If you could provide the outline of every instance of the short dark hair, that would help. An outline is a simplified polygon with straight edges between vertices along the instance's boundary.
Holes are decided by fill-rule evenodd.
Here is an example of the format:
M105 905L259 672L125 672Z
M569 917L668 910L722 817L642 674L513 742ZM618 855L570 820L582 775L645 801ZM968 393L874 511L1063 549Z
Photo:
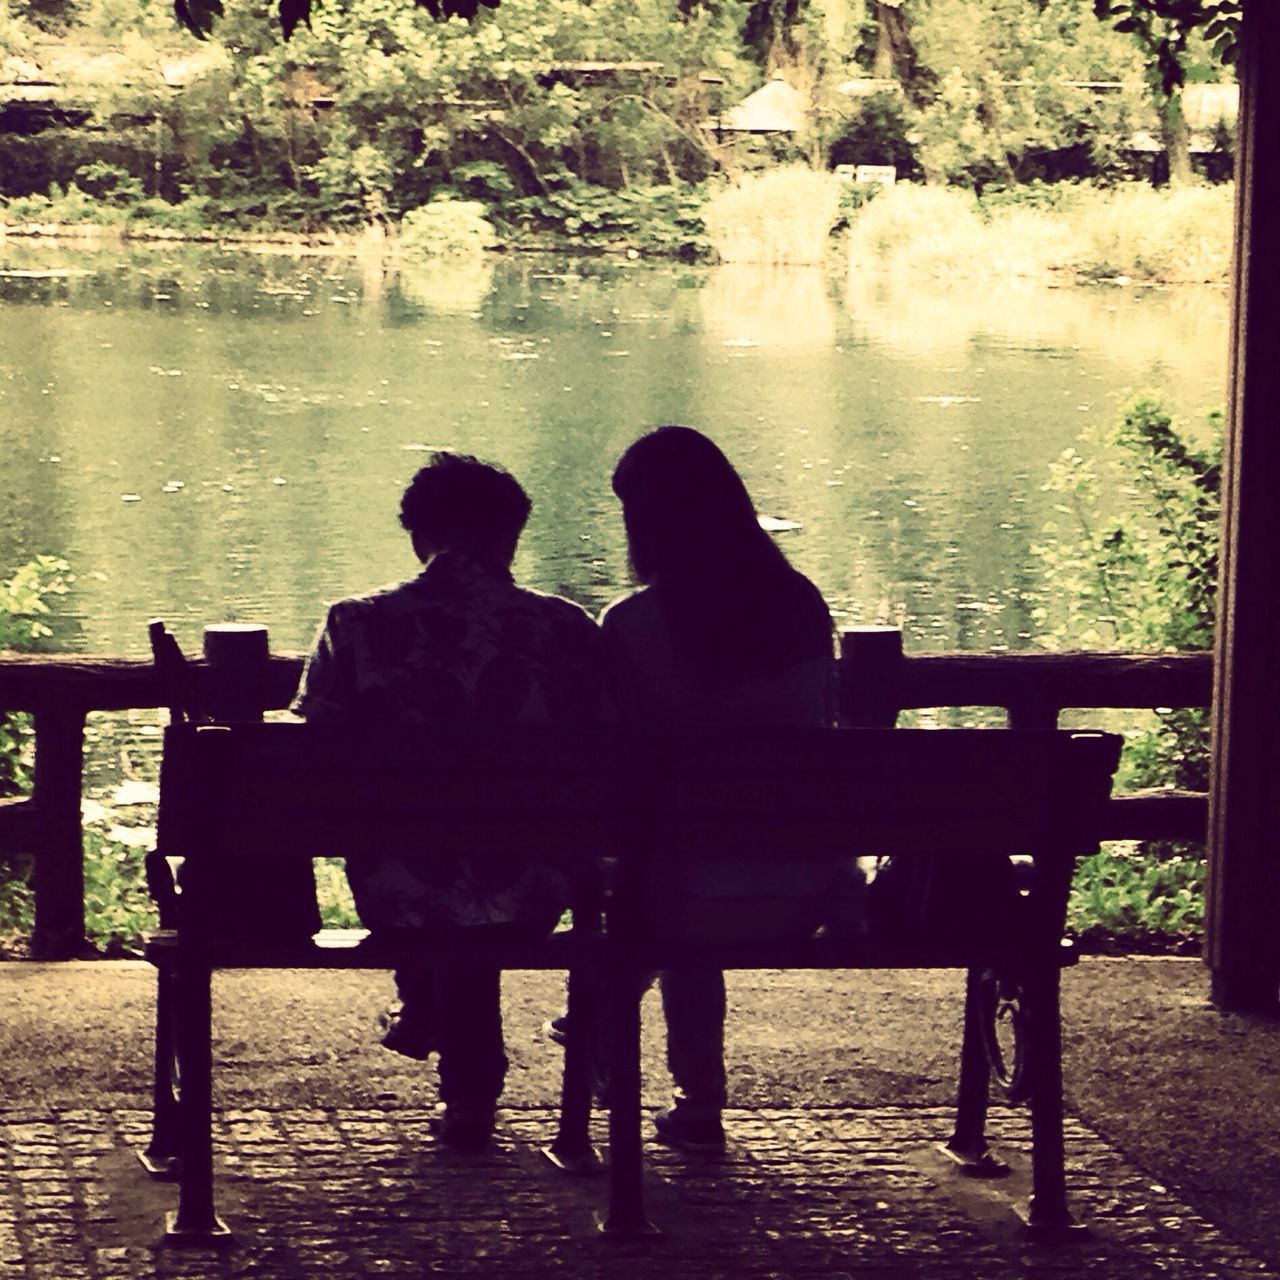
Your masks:
M485 561L497 557L509 564L533 504L517 479L502 467L470 456L443 451L435 453L430 462L416 473L401 499L400 522L414 539L435 550L460 550Z

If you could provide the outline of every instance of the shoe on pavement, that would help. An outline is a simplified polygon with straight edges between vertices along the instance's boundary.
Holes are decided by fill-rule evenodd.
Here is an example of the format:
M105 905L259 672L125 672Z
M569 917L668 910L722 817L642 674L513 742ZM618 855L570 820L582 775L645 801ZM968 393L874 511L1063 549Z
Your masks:
M415 1060L427 1061L434 1048L429 1021L414 1013L412 1006L397 1004L386 1010L378 1019L379 1028L383 1032L380 1042L385 1048Z
M495 1118L494 1107L475 1104L440 1104L435 1115L428 1122L428 1127L437 1138L456 1153L468 1155L480 1154L486 1149L494 1131Z
M656 1135L660 1141L674 1148L695 1154L714 1155L724 1154L726 1142L723 1126L718 1112L699 1115L678 1104L667 1110L659 1113L654 1118Z

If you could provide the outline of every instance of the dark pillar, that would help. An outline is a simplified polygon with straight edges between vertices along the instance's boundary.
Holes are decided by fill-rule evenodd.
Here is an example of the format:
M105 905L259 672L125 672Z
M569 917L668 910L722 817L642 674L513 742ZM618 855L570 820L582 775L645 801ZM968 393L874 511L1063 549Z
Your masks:
M1280 203L1280 8L1273 0L1245 0L1240 57L1241 99L1238 151L1233 323L1223 495L1223 538L1215 663L1206 960L1212 971L1212 996L1222 1009L1274 1010L1280 985L1280 812L1276 802L1280 776L1280 614L1275 597L1280 581L1280 367L1280 263L1271 229Z
M35 917L32 944L33 954L40 959L64 959L72 957L85 945L83 839L81 820L84 714L78 707L39 710L35 713L36 749L32 796L41 827L40 847L34 866Z

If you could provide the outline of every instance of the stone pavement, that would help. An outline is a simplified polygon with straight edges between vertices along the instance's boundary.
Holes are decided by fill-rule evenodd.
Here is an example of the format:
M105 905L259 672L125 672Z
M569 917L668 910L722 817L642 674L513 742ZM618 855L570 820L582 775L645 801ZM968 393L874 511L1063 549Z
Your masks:
M0 1280L294 1279L442 1275L702 1280L706 1277L904 1277L908 1280L1023 1277L1280 1277L1280 1021L1221 1014L1206 1003L1204 970L1195 960L1088 960L1064 975L1069 1186L1088 1233L1051 1247L1028 1242L1009 1210L1026 1193L1028 1131L1024 1111L996 1108L991 1132L1015 1166L1015 1177L995 1184L965 1180L933 1147L948 1134L960 1018L961 976L940 971L730 974L730 1155L721 1162L689 1160L656 1145L649 1148L650 1213L665 1234L646 1244L601 1239L592 1222L606 1195L602 1178L564 1179L537 1155L552 1135L560 1056L537 1031L563 997L560 974L510 974L503 984L511 1070L495 1149L470 1162L439 1149L426 1129L435 1094L433 1072L376 1046L371 1024L391 991L385 973L230 973L214 980L220 1207L238 1239L229 1250L174 1251L156 1245L176 1188L147 1180L133 1154L146 1141L155 974L141 962L0 963ZM645 1021L646 1103L665 1100L660 1012L650 1006Z
M638 1243L601 1238L592 1223L606 1191L603 1178L565 1178L541 1160L537 1150L554 1132L554 1112L548 1107L505 1110L494 1149L468 1159L443 1151L426 1132L427 1110L389 1106L378 1109L227 1110L219 1116L220 1208L237 1238L224 1248L168 1249L156 1244L163 1213L175 1203L175 1187L149 1181L133 1155L147 1140L145 1111L92 1109L0 1114L0 1280L133 1280L188 1277L353 1280L384 1276L734 1277L889 1277L928 1280L1087 1276L1119 1280L1166 1276L1229 1280L1275 1275L1077 1121L1068 1126L1073 1202L1089 1230L1053 1245L1029 1241L1010 1209L1025 1193L1030 1130L1021 1112L996 1109L992 1131L1016 1168L1013 1178L995 1183L965 1179L932 1145L948 1132L949 1112L936 1106L731 1111L731 1149L723 1160L690 1159L655 1145L649 1151L650 1212L664 1235Z

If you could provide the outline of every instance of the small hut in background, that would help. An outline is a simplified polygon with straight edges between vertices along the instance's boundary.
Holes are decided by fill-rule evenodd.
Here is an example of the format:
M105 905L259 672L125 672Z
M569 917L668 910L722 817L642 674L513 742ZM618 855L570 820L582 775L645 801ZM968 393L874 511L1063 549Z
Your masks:
M812 123L811 107L806 97L778 72L766 84L709 122L721 147L731 155L736 166L745 169L754 169L804 158L806 135Z

